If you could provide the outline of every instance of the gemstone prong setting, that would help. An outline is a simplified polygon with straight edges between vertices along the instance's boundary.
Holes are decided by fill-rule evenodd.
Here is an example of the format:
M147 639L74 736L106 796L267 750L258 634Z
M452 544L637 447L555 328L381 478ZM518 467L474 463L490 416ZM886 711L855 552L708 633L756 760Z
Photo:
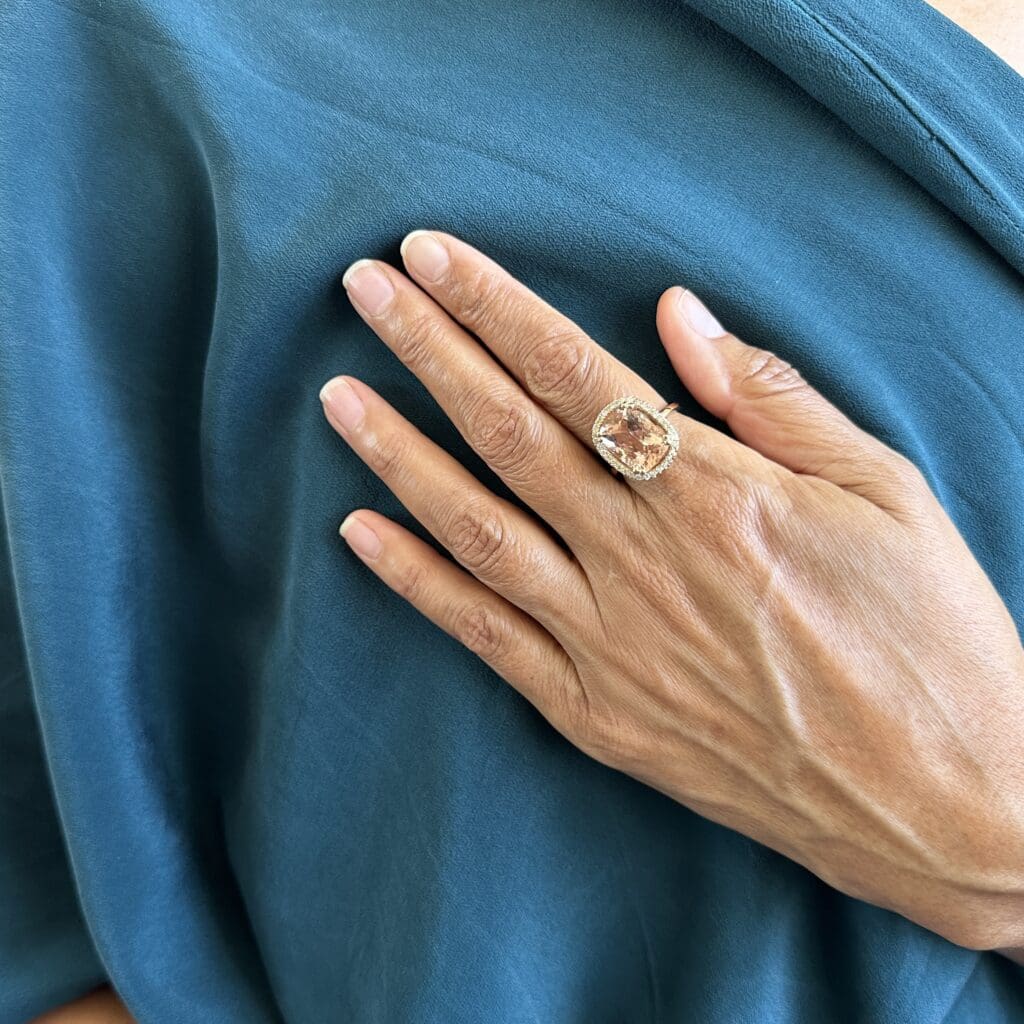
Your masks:
M591 434L593 445L600 456L614 469L633 480L649 480L659 475L671 464L679 449L679 432L665 414L637 396L625 396L608 403L595 417Z

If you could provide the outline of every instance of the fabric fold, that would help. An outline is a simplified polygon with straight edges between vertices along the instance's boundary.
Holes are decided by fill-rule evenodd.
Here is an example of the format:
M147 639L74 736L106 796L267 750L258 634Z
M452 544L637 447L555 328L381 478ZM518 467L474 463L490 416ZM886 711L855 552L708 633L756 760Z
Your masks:
M0 1024L14 1024L109 977L140 1022L215 1024L441 1021L918 1024L1024 1021L1024 972L1001 958L957 948L901 918L839 894L796 865L580 755L484 665L346 558L336 528L346 511L367 505L420 529L324 423L316 393L337 372L358 374L500 493L509 496L432 401L343 300L338 277L359 256L398 261L398 240L415 226L448 229L487 251L665 393L680 393L653 328L654 301L669 284L691 285L732 330L778 351L860 423L920 464L1020 625L1024 620L1024 424L1021 79L923 3L821 0L519 3L315 3L47 0L0 10L0 476L9 598L1 602Z

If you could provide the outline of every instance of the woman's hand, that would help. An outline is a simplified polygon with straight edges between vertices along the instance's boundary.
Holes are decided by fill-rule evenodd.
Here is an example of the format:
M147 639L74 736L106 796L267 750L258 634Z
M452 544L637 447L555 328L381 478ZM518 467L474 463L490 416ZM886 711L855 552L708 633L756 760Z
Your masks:
M462 567L376 511L357 510L341 526L348 544L383 581L487 662L583 751L798 861L841 891L899 912L961 945L982 949L1024 946L1024 651L1008 611L914 465L850 422L781 360L726 333L692 294L673 286L658 301L657 324L669 357L692 396L729 426L737 439L673 412L680 450L662 474L646 481L614 476L592 447L591 423L609 401L633 394L661 409L667 399L490 259L452 235L414 231L402 245L410 278L380 261L358 261L344 277L350 298L365 321L428 388L470 444L537 516L495 495L363 382L342 376L327 383L321 395L329 422Z

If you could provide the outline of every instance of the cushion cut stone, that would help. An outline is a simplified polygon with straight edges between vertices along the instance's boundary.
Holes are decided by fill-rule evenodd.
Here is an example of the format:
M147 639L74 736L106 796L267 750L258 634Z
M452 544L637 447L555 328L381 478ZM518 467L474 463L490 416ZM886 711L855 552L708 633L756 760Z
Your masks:
M641 406L627 406L611 409L598 427L598 444L631 471L639 473L652 472L672 451L665 428L650 416Z

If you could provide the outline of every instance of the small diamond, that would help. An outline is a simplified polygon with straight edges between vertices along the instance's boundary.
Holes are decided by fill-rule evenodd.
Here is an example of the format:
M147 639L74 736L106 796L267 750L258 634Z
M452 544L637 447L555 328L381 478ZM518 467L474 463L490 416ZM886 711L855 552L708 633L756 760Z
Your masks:
M594 441L599 451L615 466L630 474L643 475L652 474L666 463L674 453L678 439L674 428L643 403L635 399L623 399L606 408L598 418L594 432Z

